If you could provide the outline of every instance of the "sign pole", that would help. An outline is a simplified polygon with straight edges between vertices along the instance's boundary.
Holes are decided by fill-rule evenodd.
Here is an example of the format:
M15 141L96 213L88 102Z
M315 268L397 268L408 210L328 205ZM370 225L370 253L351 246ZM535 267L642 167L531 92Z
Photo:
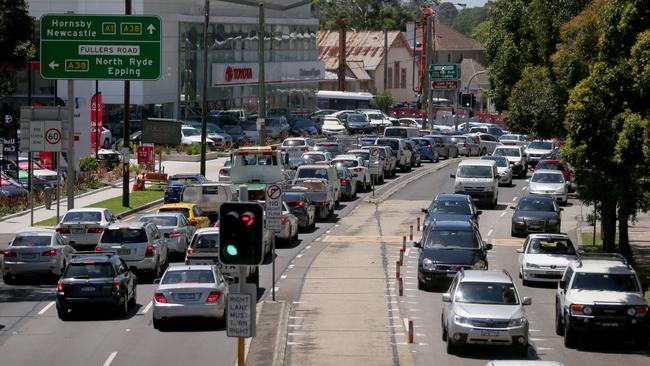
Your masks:
M245 337L238 337L238 366L245 366ZM248 266L239 266L239 271L238 286L239 288L238 292L243 295L245 292L246 274L246 270Z
M129 109L130 105L130 80L124 80L124 109L123 118L124 122L123 131L123 143L125 149L130 149L129 130L129 121L130 113ZM129 169L130 163L127 159L123 159L123 169L123 181L122 204L123 207L129 207ZM131 15L131 0L125 0L125 15Z
M74 142L75 131L74 118L74 106L75 102L74 89L74 80L68 80L68 95L67 106L69 110L68 115L69 122L68 137L68 143L66 155L67 157L67 210L74 209L74 188L76 179L75 178L75 165Z
M99 144L100 136L98 122L99 121L98 116L99 103L98 92L98 80L95 80L95 140L96 138L95 145L95 151L96 159L98 159Z
M31 178L33 174L33 152L29 150L28 157L28 165L29 163L28 174L29 177L28 182L28 186L30 198L30 226L34 226L34 212L33 185L31 181Z
M57 174L56 189L56 220L57 224L59 223L60 215L60 184L61 178L60 173L61 175L59 163L61 158L61 154L60 151L54 153L55 158L56 170Z
M200 162L200 174L206 177L206 153L208 106L207 94L208 90L208 33L210 10L209 6L210 0L205 0L204 10L205 14L203 28L203 65L202 70L203 82L201 96L202 102L201 125L201 139Z
M264 120L266 117L266 98L265 75L265 22L264 5L263 1L259 1L258 38L258 50L259 86L258 109L258 119ZM265 129L258 129L258 144L262 146L266 145Z

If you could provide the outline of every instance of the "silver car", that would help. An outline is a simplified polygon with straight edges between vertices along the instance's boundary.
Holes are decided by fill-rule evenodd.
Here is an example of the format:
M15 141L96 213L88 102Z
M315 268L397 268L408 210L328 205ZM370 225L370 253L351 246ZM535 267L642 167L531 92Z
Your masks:
M66 265L70 260L75 251L59 233L49 230L29 231L18 233L10 243L7 249L3 251L2 266L3 279L6 284L11 284L16 276L21 275L29 275L48 274L59 276L63 273Z
M443 305L442 318L442 339L447 342L447 353L453 354L461 351L463 346L473 344L514 346L519 353L523 355L527 354L529 335L529 323L523 305L531 305L531 299L527 297L521 298L512 279L507 271L462 270L456 274L447 293L442 296Z
M530 179L528 189L528 193L532 194L548 196L553 198L560 204L566 204L568 199L569 182L566 181L562 172L557 170L540 169L535 171Z
M214 265L180 265L168 268L160 280L154 293L153 310L153 327L159 330L166 327L168 319L182 317L196 317L215 318L221 322L225 320L226 314L226 306L229 289L227 282L219 270Z
M480 147L479 145L473 136L464 135L462 136L450 136L450 143L455 143L458 149L458 154L466 156L480 156Z
M143 215L137 220L140 222L151 222L157 226L160 232L166 240L168 249L172 252L179 253L184 253L188 247L196 228L190 224L182 213L160 213Z
M127 264L131 268L141 271L148 271L153 278L159 277L163 269L168 263L168 250L167 245L156 225L152 223L142 222L126 222L112 225L105 230L95 250L97 252L104 252L115 253L121 257Z
M230 182L230 171L232 164L232 160L229 158L225 160L224 165L219 171L218 181L221 182Z
M517 249L519 260L519 277L523 279L523 284L526 285L533 281L538 282L556 282L561 279L566 268L570 262L577 259L577 250L567 234L551 234L541 233L539 234L529 234L521 248Z
M78 209L70 209L63 217L61 221L56 227L56 231L60 234L76 249L88 249L92 250L98 243L105 229L110 225L117 221L117 219L108 208L80 208Z

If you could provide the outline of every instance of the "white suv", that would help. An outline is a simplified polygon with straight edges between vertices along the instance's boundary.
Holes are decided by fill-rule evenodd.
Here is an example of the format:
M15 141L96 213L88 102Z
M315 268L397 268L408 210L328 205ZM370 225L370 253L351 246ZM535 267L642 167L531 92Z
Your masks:
M601 332L607 337L617 337L632 338L635 342L636 346L643 349L647 348L650 335L650 317L644 295L648 288L647 283L641 283L633 269L621 254L594 254L588 255L581 253L576 261L571 262L565 271L556 291L555 320L556 333L564 336L564 343L567 348L575 348L580 339L595 332Z

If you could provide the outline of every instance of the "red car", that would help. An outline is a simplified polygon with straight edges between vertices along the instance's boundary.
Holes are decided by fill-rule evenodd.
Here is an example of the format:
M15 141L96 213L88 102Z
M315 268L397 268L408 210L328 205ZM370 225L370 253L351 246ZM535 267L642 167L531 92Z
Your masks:
M552 170L557 170L562 171L564 177L567 182L572 182L571 171L567 165L559 160L542 160L537 163L535 170L545 169ZM569 185L569 191L573 191L572 185Z

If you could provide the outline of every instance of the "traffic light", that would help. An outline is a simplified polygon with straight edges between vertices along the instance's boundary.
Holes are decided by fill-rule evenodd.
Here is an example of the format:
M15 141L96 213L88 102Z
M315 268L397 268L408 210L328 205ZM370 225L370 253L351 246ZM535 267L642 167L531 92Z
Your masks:
M464 108L472 108L474 103L474 95L472 94L462 94L461 97L461 106Z
M220 222L220 226L219 258L220 262L226 265L257 265L261 264L264 258L264 224L263 209L261 205L257 203L243 202L226 202L221 205L219 217Z

